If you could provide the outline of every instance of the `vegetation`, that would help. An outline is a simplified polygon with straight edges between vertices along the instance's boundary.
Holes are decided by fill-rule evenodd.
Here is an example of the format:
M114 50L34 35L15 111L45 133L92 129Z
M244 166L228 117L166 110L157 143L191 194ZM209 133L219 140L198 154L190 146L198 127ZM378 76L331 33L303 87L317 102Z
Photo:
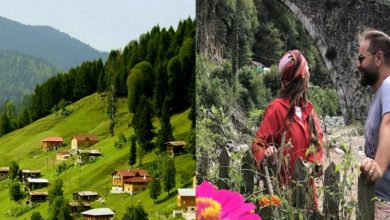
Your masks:
M55 179L62 179L63 185L64 199L70 201L73 197L72 193L76 191L90 190L98 192L104 199L104 203L97 201L90 204L95 208L110 207L117 213L114 217L121 219L126 211L127 207L134 202L142 201L143 207L150 217L154 217L152 210L157 211L161 214L166 213L166 217L170 216L176 205L175 189L183 186L177 186L170 190L170 197L164 190L156 200L156 205L149 195L149 190L136 194L132 197L128 194L111 194L112 171L116 169L129 169L128 159L129 155L128 143L124 148L115 149L114 144L118 140L118 136L121 132L127 137L131 137L134 133L134 129L128 126L128 119L133 116L128 111L126 98L118 98L116 136L112 138L107 128L109 123L106 114L106 99L98 94L94 94L66 107L72 110L72 114L66 117L52 114L33 123L23 128L8 134L0 138L0 145L2 166L9 166L12 160L18 161L19 169L41 170L42 174L49 180L50 186L54 185ZM57 175L57 168L62 162L55 161L56 153L70 149L70 138L75 134L96 134L101 141L90 148L100 150L104 156L98 158L92 163L71 166ZM183 140L189 135L191 128L191 123L188 118L190 111L189 109L178 114L172 114L171 121L174 139ZM42 152L41 140L49 136L62 136L65 140L65 146L54 152ZM0 207L0 213L8 213L14 207L20 206L17 202L9 200L9 187L0 187L0 200L3 201ZM177 168L178 173L195 169L195 162L191 154L184 154L174 158L176 164L181 164ZM21 219L29 219L33 212L40 212L44 219L49 218L49 203L45 202L19 215ZM142 164L143 168L149 170L149 166L155 161L164 158L155 151L143 155ZM153 117L153 126L159 129L160 125L159 118ZM138 156L133 168L140 168L140 162ZM0 214L1 219L10 220L15 218ZM176 175L176 182L180 182L180 177ZM19 202L25 203L26 197ZM75 157L69 160L75 163ZM159 165L164 164L159 161Z

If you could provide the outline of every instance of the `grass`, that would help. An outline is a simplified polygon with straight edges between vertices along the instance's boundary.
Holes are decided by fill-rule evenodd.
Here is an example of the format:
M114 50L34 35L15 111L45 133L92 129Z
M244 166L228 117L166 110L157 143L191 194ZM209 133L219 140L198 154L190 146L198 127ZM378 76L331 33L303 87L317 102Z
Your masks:
M156 212L171 215L171 210L176 207L176 189L182 187L179 174L177 175L176 188L172 190L169 197L166 192L162 193L155 204L149 197L149 190L147 190L132 197L127 194L110 194L111 186L111 172L116 169L128 169L128 162L129 146L121 149L115 149L114 145L118 135L122 133L128 136L134 133L133 129L128 126L131 115L127 109L126 99L118 99L117 122L115 129L115 137L111 137L108 130L109 123L105 111L105 98L94 94L67 107L73 112L67 117L52 114L25 127L0 137L0 166L9 166L10 162L14 160L19 164L20 169L39 169L43 175L42 179L46 178L52 183L57 178L62 178L64 185L65 199L71 200L73 191L86 190L96 191L103 197L105 202L92 202L92 208L108 207L116 212L115 219L121 219L127 208L133 203L142 202L151 219L158 219ZM73 135L84 134L97 135L100 141L90 149L100 149L104 156L84 165L73 165L59 175L56 174L56 167L62 162L54 160L58 152L70 149L70 141ZM2 180L0 184L0 219L30 219L31 213L40 211L44 218L48 218L48 202L43 203L18 217L11 217L6 214L13 208L26 203L26 198L19 203L10 200L8 189ZM174 115L171 119L174 137L178 139L184 139L190 132L191 123L188 119L189 109L187 111ZM41 140L49 136L62 136L67 146L54 152L42 152ZM191 155L186 154L175 157L175 162L177 173L195 171L195 162ZM145 155L143 159L143 164L152 162L159 156L152 152ZM159 121L154 118L153 123L155 127L159 127ZM47 188L41 190L47 191Z

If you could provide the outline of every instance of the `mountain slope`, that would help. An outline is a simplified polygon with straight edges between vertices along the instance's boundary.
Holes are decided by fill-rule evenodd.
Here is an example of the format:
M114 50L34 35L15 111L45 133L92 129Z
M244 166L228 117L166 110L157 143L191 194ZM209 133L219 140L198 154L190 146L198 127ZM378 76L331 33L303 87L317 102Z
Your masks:
M24 95L32 93L34 89L36 84L41 83L46 80L50 77L54 75L57 71L54 66L49 64L43 60L32 56L10 51L6 51L0 50L0 105L7 100L12 100L14 103L21 100Z
M21 169L40 169L44 177L52 183L57 178L61 178L64 182L65 199L72 199L72 192L80 190L89 190L96 191L105 198L105 203L97 202L92 203L92 207L109 207L117 213L114 217L121 219L127 207L131 205L132 201L136 202L141 201L148 212L152 210L163 212L176 206L176 199L173 193L169 198L165 192L159 198L160 202L154 206L153 200L149 198L148 190L132 197L127 194L121 195L108 193L111 188L111 172L115 169L128 169L128 163L129 145L119 150L115 149L114 144L119 134L123 133L127 136L133 133L133 129L128 127L128 122L131 115L127 112L127 99L118 99L117 124L115 129L116 137L111 137L108 130L109 122L105 110L105 97L93 94L67 107L72 113L67 117L52 114L33 123L21 129L12 132L0 138L0 166L8 166L11 160L17 161ZM55 161L56 153L70 149L70 138L76 134L86 134L97 135L100 142L92 146L91 149L100 149L104 156L95 161L82 166L74 165L60 175L56 175L56 168L61 162ZM171 122L175 138L182 139L189 133L191 124L188 118L189 110L171 117ZM1 181L0 186L0 200L2 204L0 208L0 219L16 219L5 215L12 209L21 205L10 200L6 181ZM56 135L63 136L67 146L55 152L42 152L40 139ZM190 154L185 154L175 158L177 173L190 172L195 171L195 162ZM48 215L48 203L46 202L18 217L18 219L29 219L32 213L39 211L46 219ZM159 156L154 153L148 153L143 159L143 164L150 163ZM177 186L182 187L179 174L177 176ZM159 122L154 119L154 126L158 126ZM71 164L74 158L65 163Z
M48 26L35 26L25 25L5 18L0 16L0 49L15 51L31 55L43 59L57 68L66 71L71 67L79 65L84 61L97 59L101 58L106 61L108 54L104 52L100 52L88 45L78 40L73 38L66 34Z

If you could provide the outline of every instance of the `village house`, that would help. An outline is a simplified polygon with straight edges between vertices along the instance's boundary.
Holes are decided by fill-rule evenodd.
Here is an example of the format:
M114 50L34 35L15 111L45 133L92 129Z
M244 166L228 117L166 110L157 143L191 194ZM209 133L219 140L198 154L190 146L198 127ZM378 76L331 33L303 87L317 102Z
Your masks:
M150 175L147 171L140 169L135 169L133 170L115 170L112 174L112 190L118 192L124 192L132 194L137 193L141 191L146 190L149 183L152 179Z
M98 142L97 137L93 135L88 136L84 136L78 135L73 137L71 141L71 147L72 151L76 151L80 149L84 149L89 147L97 143Z
M185 147L186 143L185 141L168 141L170 142L166 142L167 146L167 150L168 154L169 155L173 157L184 150L184 145Z
M86 211L82 212L81 215L82 215L84 220L112 220L115 213L110 209L108 208L95 208L97 209L93 209Z
M8 168L10 167L0 167L0 180L8 178L10 169Z
M44 202L46 201L48 196L48 192L29 192L28 194L28 198L29 204L39 203Z
M99 194L97 192L89 191L80 191L78 192L74 192L73 195L73 199L79 201L93 201L98 199L99 198Z
M86 211L91 209L91 205L89 203L85 202L74 201L70 201L68 204L69 210L70 208L71 213L78 213Z
M47 187L49 183L47 179L33 178L27 178L27 181L25 186L26 186L29 191L36 189L38 189L42 188Z
M179 188L178 191L177 202L177 206L183 209L187 210L188 208L192 208L196 207L195 193L195 189L193 188Z
M103 155L101 154L100 149L98 150L78 150L77 152L78 156L77 157L76 164L83 164L95 159L101 156Z
M37 178L41 177L41 171L39 170L33 170L25 169L21 171L23 172L22 173L23 181L27 181L28 178Z
M56 160L68 160L71 156L71 154L69 152L65 151L63 152L59 152L56 156Z
M42 145L43 151L53 151L58 149L62 146L63 140L63 138L61 137L56 137L52 136L54 137L48 137L42 140Z

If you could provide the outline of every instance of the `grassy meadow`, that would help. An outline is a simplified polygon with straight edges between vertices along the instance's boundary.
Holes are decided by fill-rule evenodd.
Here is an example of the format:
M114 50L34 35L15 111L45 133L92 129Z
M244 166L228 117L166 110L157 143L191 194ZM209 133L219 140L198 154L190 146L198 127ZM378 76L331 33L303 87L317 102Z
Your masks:
M57 178L63 179L65 199L72 200L72 192L84 190L97 191L103 200L90 203L93 208L106 207L111 208L116 214L114 219L122 219L127 207L139 203L143 204L151 219L159 219L158 214L172 217L172 209L176 207L176 189L184 186L191 187L191 179L182 184L180 173L195 173L195 161L191 154L183 154L175 157L176 174L176 187L169 196L163 190L155 205L149 197L149 189L132 197L128 194L110 194L112 177L111 173L116 169L129 169L128 161L129 151L128 145L120 149L115 149L114 144L118 139L118 135L122 133L127 137L134 132L129 123L132 115L127 111L127 99L118 99L118 105L116 117L117 121L115 129L115 136L111 137L109 131L109 122L106 112L106 98L97 94L93 94L67 107L72 113L68 116L52 114L25 127L0 137L0 167L9 166L11 161L16 161L21 169L40 170L43 178L47 178L51 184ZM100 141L88 149L99 149L104 156L84 165L74 165L75 156L65 162L71 167L57 176L56 168L63 161L56 161L56 154L61 151L70 150L70 143L73 135L96 135ZM42 203L17 217L11 217L8 213L26 206L27 197L18 203L11 200L9 195L8 180L2 180L0 184L0 219L30 219L31 213L39 211L44 218L48 218L48 202ZM171 119L174 137L178 140L184 140L190 131L191 123L188 118L189 110L175 115ZM56 151L50 152L43 152L41 140L50 136L63 136L66 146ZM152 152L144 156L142 163L146 164L155 160L159 156ZM154 118L153 123L155 127L159 127L159 121ZM47 187L36 191L48 191ZM139 162L137 157L136 168Z

